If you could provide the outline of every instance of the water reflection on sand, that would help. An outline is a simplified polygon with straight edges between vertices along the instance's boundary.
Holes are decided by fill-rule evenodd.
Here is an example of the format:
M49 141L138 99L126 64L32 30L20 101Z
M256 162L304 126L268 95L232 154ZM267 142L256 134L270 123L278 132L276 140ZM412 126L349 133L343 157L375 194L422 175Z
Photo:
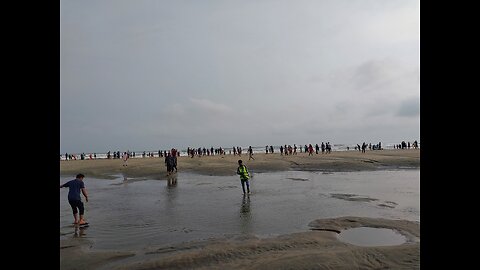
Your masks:
M252 194L243 196L239 176L209 176L185 173L174 173L165 180L139 179L120 177L114 180L92 179L86 176L85 183L89 193L89 202L85 203L87 220L91 225L88 229L78 230L71 226L73 219L67 200L68 189L60 189L60 238L85 237L93 241L92 248L105 249L136 249L151 245L165 245L214 237L246 235L268 236L308 230L308 223L314 219L337 217L349 215L420 221L419 191L420 175L419 170L384 171L342 172L330 174L319 172L290 171L269 173L257 173L250 182ZM60 184L69 179L62 178Z

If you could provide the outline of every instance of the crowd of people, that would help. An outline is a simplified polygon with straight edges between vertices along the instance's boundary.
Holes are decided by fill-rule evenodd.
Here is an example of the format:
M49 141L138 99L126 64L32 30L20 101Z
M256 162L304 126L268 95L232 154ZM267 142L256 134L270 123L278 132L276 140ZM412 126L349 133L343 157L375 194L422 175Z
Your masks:
M415 140L413 143L402 141L400 144L394 145L394 149L410 149L411 147L415 149L418 149L418 142Z
M86 153L74 154L65 153L65 155L60 154L60 160L81 160L102 158L103 159L123 159L127 167L126 160L132 158L152 158L156 157L163 158L169 156L180 157L180 151L171 149L171 150L143 151L140 156L137 156L136 152L127 151L122 153L118 151L113 152L109 151L105 154L101 154L99 158L96 153L84 154ZM297 155L298 152L303 153L308 153L309 156L314 154L329 154L332 150L332 145L328 142L321 142L321 144L308 144L297 146L296 144L290 145L281 145L275 148L273 145L269 145L265 146L265 154L274 154L277 150L282 155ZM186 155L191 157L214 156L230 154L241 156L243 152L242 146L234 146L227 152L227 150L221 147L216 148L212 147L208 148L204 147L200 147L196 148L188 147L186 151ZM362 144L357 144L352 148L357 151L364 153L367 149L372 150L383 150L382 143L375 144L362 142ZM393 149L417 149L420 147L416 139L414 142L406 141L393 145ZM250 159L254 159L253 155L255 152L250 145L247 150ZM346 150L349 151L351 147L347 145Z

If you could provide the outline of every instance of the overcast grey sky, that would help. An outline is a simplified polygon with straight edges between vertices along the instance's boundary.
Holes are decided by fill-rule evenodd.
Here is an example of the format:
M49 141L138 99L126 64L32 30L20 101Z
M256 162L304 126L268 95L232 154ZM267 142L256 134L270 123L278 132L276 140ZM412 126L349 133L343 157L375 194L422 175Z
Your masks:
M420 139L419 41L419 0L311 0L254 0L205 0L201 1L157 0L61 0L61 45L60 58L61 136L60 149L62 153L122 151L132 151L209 146L253 146L319 143L323 141L334 143L385 143Z

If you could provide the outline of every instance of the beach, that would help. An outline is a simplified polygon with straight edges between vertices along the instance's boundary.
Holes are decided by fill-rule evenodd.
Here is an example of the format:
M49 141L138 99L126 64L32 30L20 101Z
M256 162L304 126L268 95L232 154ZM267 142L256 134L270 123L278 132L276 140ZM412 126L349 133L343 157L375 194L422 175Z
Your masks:
M245 233L228 236L220 235L202 240L180 241L158 245L142 240L137 242L138 247L97 249L91 247L97 243L75 231L76 237L63 237L60 242L60 269L377 269L381 268L398 269L420 269L420 233L419 206L409 206L408 198L418 198L419 191L415 187L419 179L412 181L409 188L401 189L403 175L418 179L419 173L397 175L397 171L408 170L418 171L420 167L420 150L405 150L379 150L362 153L358 151L341 151L310 156L306 153L284 156L278 154L254 154L255 160L248 160L248 153L240 157L231 155L178 158L178 187L170 185L173 176L167 176L163 158L131 158L125 168L121 159L60 161L60 173L62 180L72 178L78 173L85 173L87 189L91 186L109 193L119 192L125 187L135 187L136 194L143 194L144 199L136 205L126 205L134 210L159 202L181 212L171 216L176 218L189 214L183 212L189 208L175 205L188 203L182 193L198 194L224 193L223 197L216 198L213 194L204 200L227 200L232 197L239 222L249 221L240 227ZM407 239L404 244L387 246L359 246L340 241L336 235L343 230L362 227L393 229ZM295 232L272 235L257 235L250 232L274 230L274 225L257 224L255 228L250 227L255 220L251 216L258 212L257 221L269 212L262 212L262 206L271 212L275 205L283 207L284 216L269 216L264 219L274 222L284 219L299 219L290 226L298 228ZM242 159L253 175L252 184L255 189L248 204L236 197L239 191L239 180L235 173L238 159ZM393 176L394 190L382 197L383 189L368 192L368 182L387 189ZM325 218L314 218L316 208L333 203L324 214ZM197 229L194 225L179 223L185 227L182 232L171 232L187 236ZM216 202L205 205L221 216L230 209L215 209ZM150 203L147 191L153 188L165 188L155 192L154 200ZM294 197L302 200L290 213L286 206L294 203ZM135 223L134 226L153 226L154 222L148 219L145 223ZM95 224L85 231L86 235L94 236ZM89 193L93 204L101 194ZM313 214L300 216L293 213L304 210ZM329 209L336 207L342 209L330 214ZM88 181L105 181L97 186ZM376 171L392 171L385 174L375 174ZM276 194L280 197L280 201L274 201ZM137 216L142 218L148 214L141 213ZM318 205L314 205L317 200L324 200ZM196 218L208 225L209 221ZM70 219L66 209L65 219Z
M253 154L254 160L249 160L248 154L234 155L197 156L193 158L184 156L178 158L178 170L206 175L235 175L238 164L237 160L242 159L250 170L258 173L265 172L290 170L311 171L355 171L400 168L420 168L420 150L408 149L410 150L379 150L362 152L356 151L335 151L328 154L314 154L310 156L306 153L300 153L286 156L279 153L269 154ZM60 161L60 174L74 176L78 173L83 173L86 177L107 178L114 178L116 174L131 178L146 177L154 179L166 179L166 167L163 158L146 158L132 158L128 160L128 167L123 167L123 159L74 160L66 161Z

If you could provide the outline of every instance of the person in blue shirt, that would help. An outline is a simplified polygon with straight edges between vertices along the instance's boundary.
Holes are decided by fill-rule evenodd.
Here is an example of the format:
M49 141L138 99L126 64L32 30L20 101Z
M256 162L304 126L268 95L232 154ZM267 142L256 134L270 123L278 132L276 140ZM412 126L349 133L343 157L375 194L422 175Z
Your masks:
M88 224L84 219L84 205L81 199L80 191L85 197L86 202L88 202L88 197L86 189L83 180L85 175L81 174L77 174L75 179L71 180L64 184L59 186L60 188L67 187L69 188L68 199L70 205L72 209L74 218L74 224L82 225L83 224ZM78 219L78 211L80 215Z

